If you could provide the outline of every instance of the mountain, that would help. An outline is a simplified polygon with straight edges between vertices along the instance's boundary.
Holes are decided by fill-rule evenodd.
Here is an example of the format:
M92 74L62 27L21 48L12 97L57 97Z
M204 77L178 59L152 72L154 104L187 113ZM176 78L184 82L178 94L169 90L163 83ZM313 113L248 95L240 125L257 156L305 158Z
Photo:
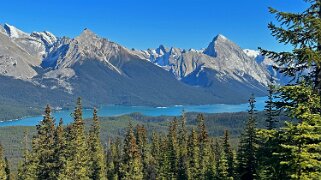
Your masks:
M258 50L244 49L244 53L249 57L253 59L267 71L268 71L269 74L273 76L277 83L284 85L289 83L290 81L291 83L291 78L283 75L276 70L275 67L279 67L278 66L272 59L265 56L261 54L262 53Z
M259 96L264 95L268 79L268 72L265 68L250 57L237 45L222 35L217 35L205 50L186 50L173 47L168 49L162 45L155 49L140 50L128 49L107 39L100 37L88 29L83 30L81 34L75 38L57 37L47 31L26 33L10 25L6 24L0 27L0 83L7 84L1 87L0 101L27 104L31 106L42 105L51 101L56 106L67 107L76 97L81 96L86 106L96 106L104 104L147 105L159 106L183 104L241 103L246 101L252 92Z
M238 100L241 97L248 97L249 92L259 95L264 95L266 86L269 82L269 74L265 66L263 66L255 61L254 58L250 57L237 45L222 35L218 35L211 41L206 49L197 51L192 49L188 50L188 51L177 48L166 48L161 45L156 50L149 49L145 51L140 51L134 50L134 52L142 58L146 58L157 65L170 72L179 80L189 85L204 88L221 98L226 97L231 97Z

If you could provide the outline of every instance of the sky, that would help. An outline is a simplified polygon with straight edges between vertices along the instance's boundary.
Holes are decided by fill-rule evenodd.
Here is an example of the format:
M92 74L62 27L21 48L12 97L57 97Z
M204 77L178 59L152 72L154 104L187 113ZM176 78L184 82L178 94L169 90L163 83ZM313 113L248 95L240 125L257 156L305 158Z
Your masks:
M177 47L187 49L193 48L198 49L205 48L214 37L218 34L222 34L243 48L256 49L260 47L271 50L279 51L288 50L289 48L277 42L268 29L267 24L272 21L275 21L273 15L269 14L268 7L272 7L282 11L293 12L298 12L304 9L306 5L303 0L186 0L74 0L49 0L45 1L41 0L11 0L1 2L0 21L1 24L7 23L16 27L26 32L41 31L47 30L60 37L67 36L72 38L77 36L82 32L84 28L88 28L100 36L120 44L128 48L142 49L155 48L162 44L168 47Z

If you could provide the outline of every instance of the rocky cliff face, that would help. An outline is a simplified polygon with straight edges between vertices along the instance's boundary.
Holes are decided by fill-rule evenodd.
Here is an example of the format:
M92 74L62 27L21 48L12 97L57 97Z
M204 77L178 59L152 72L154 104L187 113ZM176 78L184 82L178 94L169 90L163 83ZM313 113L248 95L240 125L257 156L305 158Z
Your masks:
M20 79L29 83L31 85L20 87L48 89L58 101L66 102L59 98L68 96L72 98L82 96L88 103L97 105L104 104L157 105L190 104L231 103L245 102L250 94L264 95L266 86L269 80L268 69L248 55L237 45L222 35L217 35L205 50L185 50L173 47L167 48L161 45L158 49L136 50L130 50L116 43L100 37L86 28L77 38L57 37L48 31L26 33L12 26L6 24L0 27L0 76L6 77L6 82L11 78L7 91L15 86L15 79ZM21 97L29 95L20 93Z

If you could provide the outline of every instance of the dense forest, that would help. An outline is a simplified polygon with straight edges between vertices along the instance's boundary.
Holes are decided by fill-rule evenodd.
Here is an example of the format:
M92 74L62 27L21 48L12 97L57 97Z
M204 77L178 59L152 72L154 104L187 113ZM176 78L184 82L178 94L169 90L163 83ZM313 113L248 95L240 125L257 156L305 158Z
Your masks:
M293 78L292 82L285 86L278 86L272 82L269 86L269 98L266 102L264 119L256 113L254 96L249 98L249 107L247 117L242 132L238 138L238 143L236 147L232 146L229 130L224 130L220 138L213 138L209 133L205 117L201 114L196 116L195 125L188 127L185 112L181 117L172 119L167 126L167 131L157 131L147 132L151 129L139 124L135 125L130 121L126 130L122 136L111 138L106 143L101 140L100 122L97 116L97 110L93 111L93 117L88 132L83 119L81 99L79 98L73 114L74 122L64 127L62 118L57 125L51 114L51 108L46 106L44 119L37 126L31 140L26 132L24 140L23 155L17 169L17 174L11 172L12 166L2 151L7 147L0 147L0 179L132 179L238 179L242 180L265 179L320 179L321 175L321 30L321 0L305 0L310 6L301 13L285 13L271 8L270 12L276 15L279 24L270 23L268 27L280 42L293 46L293 52L274 52L261 49L264 55L273 59L277 64L276 68L282 73ZM280 113L285 113L290 121L280 122ZM265 128L256 126L262 119L265 123Z
M170 121L166 132L155 131L149 134L143 125L138 124L134 127L130 121L124 138L118 137L109 139L105 149L100 137L100 124L97 115L97 111L94 109L93 118L88 131L85 130L85 123L82 117L82 110L80 98L78 99L77 106L73 114L74 118L74 122L66 127L62 126L62 120L55 126L55 121L51 116L51 109L47 105L44 118L36 128L36 133L32 138L31 148L28 138L27 133L24 138L23 158L19 166L17 175L13 175L10 171L8 161L1 152L3 172L3 178L32 179L150 179L218 179L223 178L230 179L239 176L237 172L236 155L241 152L236 153L230 142L229 132L225 129L223 138L211 138L208 134L203 114L196 115L195 126L187 127L185 112L180 118L175 118ZM252 124L255 120L254 99L252 98L250 102L251 108L249 112ZM274 119L267 125L274 126ZM249 123L244 127L249 130L250 126ZM248 150L244 149L243 154Z

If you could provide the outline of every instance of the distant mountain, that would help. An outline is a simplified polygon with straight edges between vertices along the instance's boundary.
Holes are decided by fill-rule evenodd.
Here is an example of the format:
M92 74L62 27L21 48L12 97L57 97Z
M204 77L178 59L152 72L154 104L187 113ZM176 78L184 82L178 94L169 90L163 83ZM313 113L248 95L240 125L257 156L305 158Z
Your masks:
M263 67L270 75L270 76L272 75L274 79L275 79L277 83L284 85L290 82L292 78L288 77L287 77L280 73L274 68L279 66L270 58L266 57L261 54L259 50L243 49L244 53L251 58L255 59L255 61Z
M269 81L269 74L266 68L255 61L253 57L249 57L240 47L222 35L218 35L209 44L207 48L203 50L195 50L191 49L187 51L177 48L166 48L161 45L156 50L149 49L145 51L133 51L142 58L146 58L157 65L170 72L179 80L189 85L205 88L209 91L221 97L232 97L237 100L241 97L248 97L250 91L259 95L265 94L265 88Z
M266 85L270 82L267 68L248 55L237 45L222 35L217 35L205 50L185 50L178 48L167 48L161 45L156 49L138 50L126 48L116 43L100 37L86 28L77 38L57 37L48 31L26 33L10 25L6 24L0 27L0 83L7 83L1 87L0 99L12 102L18 102L32 106L52 102L56 106L68 106L71 100L79 96L83 97L86 105L118 104L133 105L152 105L157 106L181 104L237 103L246 101L252 92L259 96L265 95ZM36 96L29 95L35 92Z

